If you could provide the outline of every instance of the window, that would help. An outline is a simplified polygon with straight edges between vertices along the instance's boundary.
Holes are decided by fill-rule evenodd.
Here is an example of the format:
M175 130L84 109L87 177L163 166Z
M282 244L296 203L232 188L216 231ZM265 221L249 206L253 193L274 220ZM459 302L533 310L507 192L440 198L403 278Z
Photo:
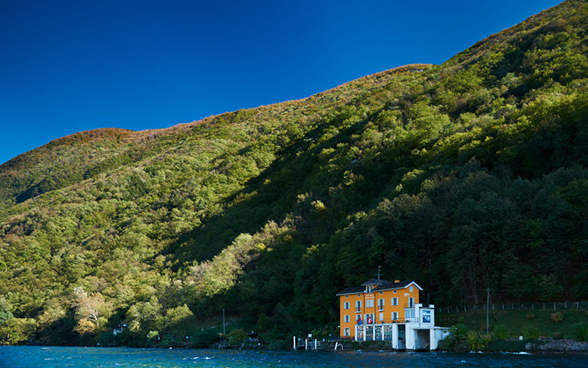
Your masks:
M384 309L385 299L378 299L378 309L379 311L383 311Z
M393 306L397 306L398 304L398 297L393 297L395 298L391 298L391 305Z
M371 314L365 314L365 323L368 324L374 324L374 315L373 313Z
M344 302L344 309L350 309L350 302Z
M392 312L391 317L393 321L399 320L398 319L398 312Z
M413 286L410 286L410 292L413 292Z
M361 308L362 304L361 301L356 301L356 312L361 312Z
M348 315L344 315L344 321L345 323L349 323L350 321L350 316Z
M379 313L379 319L380 321L384 321L384 313Z
M423 310L422 313L422 323L431 323L431 311L429 310Z
M408 304L409 308L414 308L414 298L410 297L408 299Z
M383 292L381 291L378 293L381 295L383 295Z
M396 293L397 291L398 290L394 290L393 293Z
M357 297L360 297L361 295L362 294L357 294Z
M350 336L350 328L345 328L344 331L344 336Z
M344 296L347 298L349 298L349 295Z
M366 300L366 308L373 308L374 304L374 300L372 299L368 299L370 300Z

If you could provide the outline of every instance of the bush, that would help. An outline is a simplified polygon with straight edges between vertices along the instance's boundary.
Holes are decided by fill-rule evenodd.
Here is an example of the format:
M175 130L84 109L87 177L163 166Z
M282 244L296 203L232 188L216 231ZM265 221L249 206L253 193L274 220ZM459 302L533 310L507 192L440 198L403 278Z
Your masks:
M506 326L502 325L497 325L499 326L495 326L493 330L495 340L504 340L508 339L510 335L510 331L509 330Z
M488 335L479 333L474 331L470 331L467 337L466 342L466 343L470 350L483 350L487 347L489 342L491 341L491 337Z
M551 315L551 321L554 323L558 323L562 321L563 320L563 316L561 312L557 312L552 314Z
M206 329L205 331L195 336L195 343L196 347L205 348L209 347L211 345L220 339L218 332L213 329Z
M556 340L563 339L563 334L560 332L554 332L552 336L553 339Z
M145 341L139 334L135 333L134 333L128 328L127 328L123 330L122 334L118 334L117 336L119 340L121 345L131 347L136 347L143 346L145 342Z
M530 340L537 340L540 336L540 332L537 327L532 327L527 329L523 332L525 339Z
M147 334L147 339L152 341L157 339L158 336L159 338L159 331L153 330Z
M274 340L271 342L270 343L268 347L273 350L278 349L284 350L287 349L291 349L292 347L292 342L290 338L290 341L286 340Z
M577 341L588 341L588 323L584 322L580 323L579 323L574 326L574 339Z
M466 344L466 339L468 332L466 325L462 324L458 324L450 327L450 335L446 336L443 341L443 345L447 350L452 351L457 351L466 349L465 342Z
M264 332L269 330L270 323L268 318L265 314L261 314L260 312L256 326L258 331L260 332Z
M248 339L248 334L242 329L235 329L228 334L229 341L234 342L241 342Z
M115 346L119 345L119 340L118 342L117 336L113 335L114 334L109 331L104 333L99 336L99 342L101 346Z

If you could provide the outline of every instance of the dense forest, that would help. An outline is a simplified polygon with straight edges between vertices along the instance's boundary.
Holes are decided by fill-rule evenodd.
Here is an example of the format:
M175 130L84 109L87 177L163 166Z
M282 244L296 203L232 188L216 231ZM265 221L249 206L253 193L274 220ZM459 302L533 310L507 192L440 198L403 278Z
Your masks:
M32 340L47 344L92 344L110 339L113 327L126 323L122 344L147 345L158 335L184 335L199 321L219 315L224 310L261 331L288 332L336 323L339 311L335 292L372 278L380 265L383 278L414 280L426 290L420 298L441 305L484 302L486 288L491 288L493 301L562 301L588 298L588 3L584 0L568 0L513 27L484 39L441 65L409 65L368 76L305 99L233 112L166 129L136 132L113 128L73 134L26 153L0 165L0 341L14 343Z

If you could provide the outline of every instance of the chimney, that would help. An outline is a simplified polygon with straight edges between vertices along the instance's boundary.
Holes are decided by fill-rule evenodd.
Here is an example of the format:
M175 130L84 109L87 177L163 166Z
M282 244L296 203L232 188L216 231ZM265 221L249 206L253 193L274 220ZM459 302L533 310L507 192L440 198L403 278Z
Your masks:
M395 280L395 283L399 283L401 281L399 280Z

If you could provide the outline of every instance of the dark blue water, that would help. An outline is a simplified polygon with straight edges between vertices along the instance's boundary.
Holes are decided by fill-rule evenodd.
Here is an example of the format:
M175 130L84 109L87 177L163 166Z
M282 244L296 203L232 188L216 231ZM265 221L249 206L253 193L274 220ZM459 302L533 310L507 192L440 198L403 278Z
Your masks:
M588 368L588 354L569 355L525 354L502 354L498 353L478 354L431 353L351 352L311 352L251 350L247 351L232 350L152 349L61 347L0 347L0 367L20 368L25 367L183 367L408 367L574 367Z

